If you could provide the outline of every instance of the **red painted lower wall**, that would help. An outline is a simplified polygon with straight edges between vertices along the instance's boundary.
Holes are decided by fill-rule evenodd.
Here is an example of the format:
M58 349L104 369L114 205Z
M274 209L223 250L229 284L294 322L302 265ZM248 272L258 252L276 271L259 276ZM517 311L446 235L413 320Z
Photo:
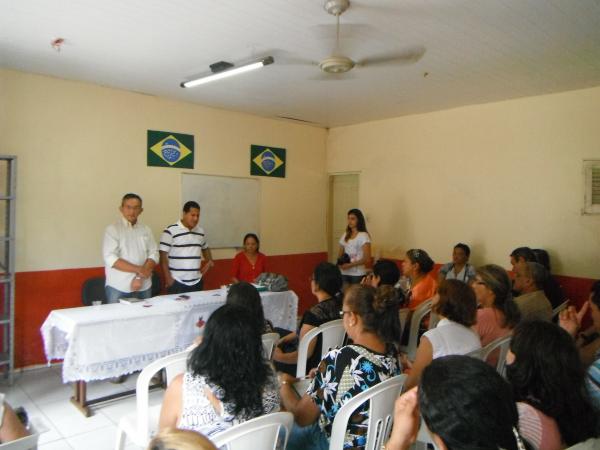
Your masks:
M81 306L81 289L85 279L104 275L104 268L98 268L72 269L29 272L20 272L16 274L15 322L15 367L22 367L46 363L40 328L51 310ZM270 271L287 275L289 282L289 287L299 295L299 314L316 302L310 291L309 277L315 265L327 259L327 252L269 256L268 267ZM230 282L230 271L233 260L217 260L214 267L207 273L205 280L205 289L213 289Z
M104 272L103 267L97 268L72 269L30 272L20 272L16 274L15 343L15 366L22 367L45 363L40 327L51 310L56 309L81 306L81 288L84 281L90 277L103 276ZM323 252L302 254L269 256L269 271L287 275L289 282L289 287L299 295L299 315L316 302L310 291L309 277L317 264L327 260L327 254ZM590 287L595 280L584 278L556 276L562 286L565 293L578 307L588 298ZM205 280L205 289L213 289L230 282L230 272L232 260L217 260L214 267L207 273ZM437 264L435 270L440 269ZM401 261L395 261L400 265Z

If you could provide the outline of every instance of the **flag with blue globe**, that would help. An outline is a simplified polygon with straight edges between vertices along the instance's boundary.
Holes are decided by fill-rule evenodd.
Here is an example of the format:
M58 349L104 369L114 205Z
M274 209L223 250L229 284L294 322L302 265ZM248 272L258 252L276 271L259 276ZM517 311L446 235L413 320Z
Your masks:
M250 174L253 175L275 177L285 177L285 171L286 149L282 148L271 147L256 145L251 145L250 161Z
M170 167L177 168L193 168L194 158L194 136L184 134L160 131L148 130L148 139L147 160L148 166Z

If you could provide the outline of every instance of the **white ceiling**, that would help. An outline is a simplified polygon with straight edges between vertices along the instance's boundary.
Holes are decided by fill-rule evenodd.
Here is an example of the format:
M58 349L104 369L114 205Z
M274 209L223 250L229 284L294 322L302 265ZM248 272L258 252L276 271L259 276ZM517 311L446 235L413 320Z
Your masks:
M342 17L342 52L354 60L400 53L424 47L426 53L415 63L354 68L347 79L320 80L319 67L300 62L328 57L334 48L335 18L325 12L321 0L0 0L0 67L56 76L271 117L288 116L330 127L497 100L570 90L600 85L600 0L356 0ZM259 70L190 89L181 89L178 84L196 74L207 72L209 64L223 60L235 63L272 54L276 63ZM51 48L50 40L60 37L66 39L60 53Z

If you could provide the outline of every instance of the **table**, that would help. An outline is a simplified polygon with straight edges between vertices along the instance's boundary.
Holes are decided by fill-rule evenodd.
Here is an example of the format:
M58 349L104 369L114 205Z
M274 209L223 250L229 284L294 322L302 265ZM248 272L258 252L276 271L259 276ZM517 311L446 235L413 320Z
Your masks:
M72 401L89 416L89 405L110 399L86 400L85 382L106 379L139 371L156 359L185 350L199 333L196 323L201 316L205 322L212 312L225 303L225 293L221 290L189 292L190 300L175 300L179 295L168 295L154 297L145 302L134 304L111 304L55 310L51 311L41 327L46 357L49 362L56 359L63 359L63 383L75 382L75 395ZM275 326L295 331L298 297L293 291L280 292L262 292L261 296L265 317L273 322Z

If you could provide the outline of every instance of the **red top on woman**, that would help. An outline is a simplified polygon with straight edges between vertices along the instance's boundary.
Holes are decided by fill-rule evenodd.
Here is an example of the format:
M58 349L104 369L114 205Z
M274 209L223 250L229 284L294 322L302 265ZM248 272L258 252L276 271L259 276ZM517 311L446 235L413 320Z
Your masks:
M258 251L256 260L254 264L250 262L244 252L243 250L234 257L232 271L232 276L241 281L253 282L261 273L266 272L266 256Z

